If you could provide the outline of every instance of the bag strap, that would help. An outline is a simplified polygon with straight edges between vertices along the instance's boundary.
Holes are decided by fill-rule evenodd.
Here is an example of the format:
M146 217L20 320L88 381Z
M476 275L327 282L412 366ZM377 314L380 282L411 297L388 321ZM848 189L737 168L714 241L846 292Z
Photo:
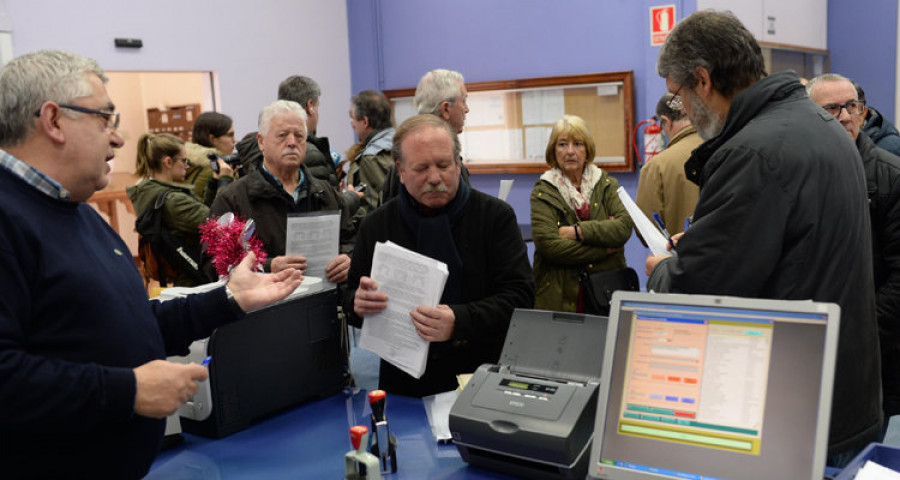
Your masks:
M151 245L151 249L156 260L157 266L158 279L161 287L168 285L168 279L165 272L165 264L160 253L162 247L160 244L162 225L162 208L164 205L166 196L172 191L167 189L159 195L154 203L153 207L156 212L154 216L154 222L153 226L154 234L154 241Z

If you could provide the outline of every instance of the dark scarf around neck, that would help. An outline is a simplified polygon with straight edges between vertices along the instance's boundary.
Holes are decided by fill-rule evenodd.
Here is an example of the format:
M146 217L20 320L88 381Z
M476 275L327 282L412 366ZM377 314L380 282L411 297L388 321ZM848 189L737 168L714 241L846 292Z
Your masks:
M441 300L442 304L460 303L461 299L463 282L462 275L463 264L452 234L452 229L463 213L470 195L470 187L460 180L456 196L443 208L428 215L424 214L421 205L411 196L403 185L400 186L399 199L399 209L401 217L406 225L415 233L416 239L415 250L419 253L447 264L449 274Z

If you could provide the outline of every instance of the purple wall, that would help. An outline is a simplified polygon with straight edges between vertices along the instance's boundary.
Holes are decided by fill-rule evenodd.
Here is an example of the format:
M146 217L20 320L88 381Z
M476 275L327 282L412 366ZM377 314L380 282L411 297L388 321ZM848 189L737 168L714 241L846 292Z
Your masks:
M831 71L844 75L858 82L865 90L868 104L876 108L895 124L895 94L896 78L898 1L894 0L867 0L863 2L849 2L845 0L828 0L828 46L831 56Z
M656 75L655 64L659 48L649 46L649 6L675 3L678 20L696 9L696 0L655 1L645 0L573 0L558 4L544 0L459 0L452 2L422 2L418 0L347 0L350 43L352 88L354 92L367 88L390 89L414 87L423 73L436 68L447 68L460 71L471 82L610 71L633 70L635 77L636 121L652 116L656 100L666 91L664 81ZM500 179L511 178L516 180L508 200L515 209L520 223L530 223L529 194L539 175L473 175L472 182L475 188L493 195L497 194ZM647 250L633 237L626 248L627 261L642 277ZM616 174L620 183L633 195L636 191L638 173ZM377 58L377 45L381 45L381 59Z

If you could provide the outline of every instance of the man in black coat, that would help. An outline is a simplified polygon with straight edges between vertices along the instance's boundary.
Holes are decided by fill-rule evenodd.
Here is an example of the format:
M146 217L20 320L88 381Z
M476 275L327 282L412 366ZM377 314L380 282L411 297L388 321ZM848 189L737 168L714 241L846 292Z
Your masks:
M257 235L269 257L264 265L267 271L277 272L290 267L306 272L307 260L303 255L286 255L287 237L287 218L289 214L337 210L340 214L340 254L326 267L325 276L331 282L340 283L345 281L349 269L355 230L352 225L349 213L334 188L325 181L314 177L304 163L306 149L306 114L300 105L293 101L279 100L265 107L260 115L257 139L263 158L258 168L230 185L218 194L210 209L211 214L220 215L229 212L254 221Z
M882 422L879 360L870 230L863 169L859 154L838 121L811 101L793 71L767 76L760 47L752 35L732 14L702 10L682 20L669 35L659 54L658 70L706 142L696 149L685 166L686 176L701 187L692 225L676 245L677 257L649 256L646 263L649 289L684 293L730 295L744 297L835 302L842 308L829 437L829 462L837 467L878 435Z
M837 118L856 144L863 162L871 217L874 275L876 294L876 306L881 350L883 409L886 418L900 413L900 369L896 368L900 360L900 158L875 144L869 136L861 130L857 116L865 111L865 105L857 98L858 92L849 79L837 74L823 74L811 80L807 86L807 91L811 99Z
M344 311L349 312L351 324L359 326L365 321L376 321L365 317L383 311L391 300L370 277L373 253L377 242L389 241L447 264L449 273L438 307L419 306L410 313L410 320L421 338L431 343L425 371L419 380L383 360L380 367L380 387L392 393L421 397L457 388L456 374L472 372L483 363L496 363L499 359L513 310L517 308L532 308L534 303L534 285L527 253L513 209L506 203L470 188L461 180L455 134L445 121L434 115L419 115L404 122L396 132L392 149L401 183L399 195L367 215L359 230L344 301Z

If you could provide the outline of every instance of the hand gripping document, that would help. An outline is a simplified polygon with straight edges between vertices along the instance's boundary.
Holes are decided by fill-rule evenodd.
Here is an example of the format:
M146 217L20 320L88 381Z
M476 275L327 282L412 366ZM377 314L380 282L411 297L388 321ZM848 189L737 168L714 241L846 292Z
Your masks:
M359 346L374 353L415 378L420 378L425 370L428 353L429 342L421 338L416 331L409 313L419 305L438 306L449 273L446 264L417 253L390 242L378 242L374 251L371 273L371 278L377 282L379 291L388 294L388 304L384 311L374 315L367 315L362 327Z
M655 255L663 255L670 256L675 253L667 249L668 240L658 228L648 219L623 187L619 187L617 191L619 197L633 221L641 236L646 242L651 251Z

